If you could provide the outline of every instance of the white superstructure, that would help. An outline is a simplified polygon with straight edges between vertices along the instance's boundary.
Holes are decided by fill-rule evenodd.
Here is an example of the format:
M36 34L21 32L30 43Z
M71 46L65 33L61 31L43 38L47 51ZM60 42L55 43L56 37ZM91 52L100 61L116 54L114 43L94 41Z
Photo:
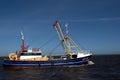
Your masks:
M28 49L28 50L21 53L20 60L27 60L25 59L29 60L28 59L41 58L42 57L41 53L42 55L42 51L36 48L32 49Z

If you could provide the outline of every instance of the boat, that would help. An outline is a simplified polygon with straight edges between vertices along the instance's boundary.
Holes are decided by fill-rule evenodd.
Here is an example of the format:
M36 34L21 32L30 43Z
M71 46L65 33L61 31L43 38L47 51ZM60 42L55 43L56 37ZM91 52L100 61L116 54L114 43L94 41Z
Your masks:
M42 51L40 49L36 48L28 48L28 47L24 45L24 36L23 32L21 32L22 38L22 43L21 50L15 53L11 53L9 54L9 58L5 58L2 63L5 66L36 66L40 67L49 66L79 66L93 64L93 63L90 59L92 55L92 53L85 51L80 49L74 41L70 38L68 30L68 26L66 24L65 28L66 26L66 32L64 35L63 33L60 25L57 19L53 25L55 29L60 40L60 42L65 52L65 55L42 55Z

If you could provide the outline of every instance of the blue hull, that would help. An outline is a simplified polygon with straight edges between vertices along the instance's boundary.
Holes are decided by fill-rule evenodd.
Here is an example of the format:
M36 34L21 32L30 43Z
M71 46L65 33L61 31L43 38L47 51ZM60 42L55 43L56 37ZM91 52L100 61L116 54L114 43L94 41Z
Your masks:
M88 64L89 58L91 56L86 56L88 57L77 58L73 59L61 60L55 60L41 61L26 61L12 60L4 59L3 64L5 66L78 66Z

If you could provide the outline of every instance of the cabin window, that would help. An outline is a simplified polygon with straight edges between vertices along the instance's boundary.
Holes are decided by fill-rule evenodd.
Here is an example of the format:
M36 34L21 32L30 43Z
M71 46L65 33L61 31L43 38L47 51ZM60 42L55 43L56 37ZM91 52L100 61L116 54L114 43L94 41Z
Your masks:
M72 55L72 58L77 58L77 55Z
M22 51L25 52L27 52L27 50Z
M21 53L21 55L41 55L41 53Z

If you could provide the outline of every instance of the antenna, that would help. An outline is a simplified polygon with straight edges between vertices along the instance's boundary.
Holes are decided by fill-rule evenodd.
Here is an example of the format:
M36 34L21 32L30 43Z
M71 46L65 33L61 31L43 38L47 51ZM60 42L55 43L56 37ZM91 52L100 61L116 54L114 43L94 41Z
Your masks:
M25 49L24 40L24 36L23 31L21 31L22 41L21 51L23 52Z
M68 28L68 24L65 24L66 30L66 34L68 34L69 33Z
M22 40L24 40L24 35L22 30L21 32Z

